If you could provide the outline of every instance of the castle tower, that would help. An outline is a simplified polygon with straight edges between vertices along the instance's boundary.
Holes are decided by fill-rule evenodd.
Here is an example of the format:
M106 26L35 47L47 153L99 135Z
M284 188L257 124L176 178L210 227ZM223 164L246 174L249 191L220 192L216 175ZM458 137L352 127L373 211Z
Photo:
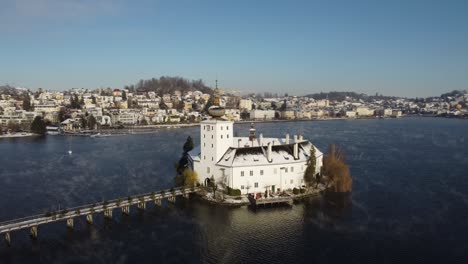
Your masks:
M221 172L215 170L215 165L225 153L229 147L231 147L233 143L233 122L222 119L222 117L225 113L225 109L219 106L219 91L216 86L214 96L213 105L208 110L208 112L213 119L205 120L200 123L200 142L201 146L200 163L201 167L199 171L203 173L203 178L209 178L213 176L215 179L219 179Z

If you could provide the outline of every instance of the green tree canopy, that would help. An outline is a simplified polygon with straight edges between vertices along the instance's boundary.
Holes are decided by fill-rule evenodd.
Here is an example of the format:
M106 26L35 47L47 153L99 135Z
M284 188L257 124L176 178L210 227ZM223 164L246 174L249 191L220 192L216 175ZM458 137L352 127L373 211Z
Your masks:
M29 94L26 94L24 97L22 106L23 110L28 111L32 111L33 109L33 107L32 107L30 99Z
M307 161L307 165L306 169L304 173L304 182L308 185L306 186L310 186L315 182L316 166L316 153L315 148L312 144L311 148L309 160Z
M191 136L188 136L186 141L183 147L184 154L185 153L186 153L192 150L194 147L193 138L192 140Z
M88 125L90 129L95 129L95 127L97 123L97 122L96 118L92 115L91 114L88 118Z
M38 116L36 116L31 124L31 130L32 132L37 134L44 135L46 132L46 125L42 117Z

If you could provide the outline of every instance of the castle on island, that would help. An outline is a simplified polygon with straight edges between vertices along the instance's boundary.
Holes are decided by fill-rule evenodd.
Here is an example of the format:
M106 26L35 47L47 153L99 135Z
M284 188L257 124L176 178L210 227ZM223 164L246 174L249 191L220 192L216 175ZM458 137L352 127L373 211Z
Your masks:
M233 189L238 189L244 194L268 191L275 192L304 187L304 174L312 147L315 147L316 163L316 173L319 173L322 166L323 153L309 141L304 139L302 135L295 135L291 138L287 133L284 138L266 138L260 133L257 138L255 127L251 126L248 137L233 137L233 121L227 121L222 118L225 112L224 108L220 107L218 89L216 89L213 104L208 111L212 118L201 122L200 127L200 145L189 152L189 160L193 169L198 175L199 184L208 184L213 178L216 183L221 183Z

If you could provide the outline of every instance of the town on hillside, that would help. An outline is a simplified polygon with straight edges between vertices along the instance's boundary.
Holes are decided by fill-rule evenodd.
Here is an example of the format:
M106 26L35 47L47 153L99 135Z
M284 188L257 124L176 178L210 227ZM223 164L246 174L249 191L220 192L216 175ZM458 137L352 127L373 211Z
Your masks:
M64 132L131 127L147 127L164 124L198 123L208 115L207 110L212 104L213 89L205 85L202 80L192 81L177 77L162 77L158 79L152 79L121 88L111 88L90 90L76 88L64 91L52 91L40 88L35 91L18 87L0 86L0 121L2 134L31 130L32 121L38 116L47 126L55 127ZM349 92L336 92L312 94L303 96L293 96L286 94L275 94L271 93L239 95L220 89L220 105L226 109L225 118L231 121L309 120L314 119L343 118L371 118L400 117L404 115L423 115L468 118L468 93L464 91L454 91L437 97L423 98L406 98L382 96L378 94L371 96Z

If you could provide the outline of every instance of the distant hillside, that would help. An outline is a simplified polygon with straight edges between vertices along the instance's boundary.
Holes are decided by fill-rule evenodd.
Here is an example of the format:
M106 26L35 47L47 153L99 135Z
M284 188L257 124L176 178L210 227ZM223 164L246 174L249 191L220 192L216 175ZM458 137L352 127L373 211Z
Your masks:
M445 99L449 97L457 97L462 96L468 92L465 90L462 91L458 90L453 90L453 91L446 93L442 94L440 97Z
M26 91L17 89L16 88L8 85L3 85L1 86L0 87L0 94L9 95L13 97L14 99L18 99L22 96L21 95Z
M316 100L328 99L334 101L342 101L346 99L346 97L352 98L356 100L370 101L375 100L386 100L399 98L400 97L386 96L377 94L375 95L370 96L366 94L353 92L343 92L331 91L333 92L328 92L324 93L324 92L306 95L306 97L313 98Z
M164 94L173 94L177 90L183 93L189 91L194 91L198 90L204 93L212 94L214 90L204 84L203 80L190 80L179 77L162 76L158 79L154 78L147 80L140 80L137 84L133 85L125 86L125 89L135 92L147 92L151 91L156 92L160 97Z

